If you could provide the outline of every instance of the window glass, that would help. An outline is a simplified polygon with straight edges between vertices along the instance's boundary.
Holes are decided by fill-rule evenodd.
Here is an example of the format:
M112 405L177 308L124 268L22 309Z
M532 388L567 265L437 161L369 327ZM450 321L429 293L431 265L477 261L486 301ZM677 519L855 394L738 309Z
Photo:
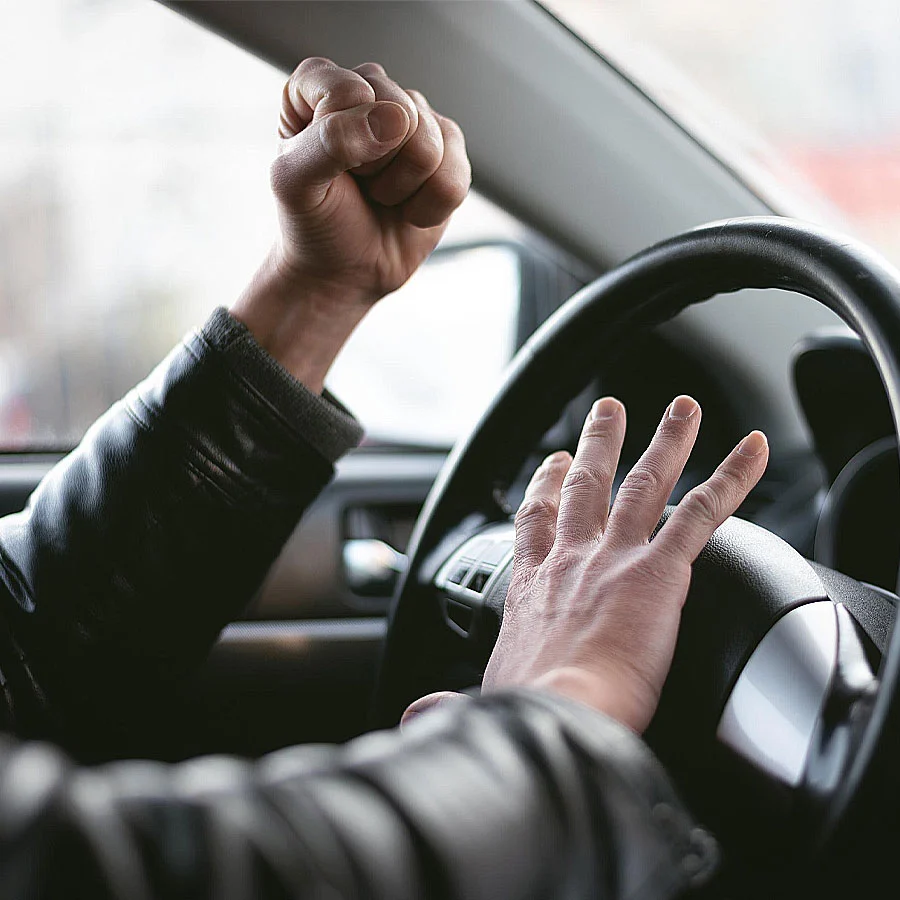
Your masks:
M718 0L546 0L551 11L643 87L713 149L741 168L753 187L774 200L780 211L831 221L852 230L900 263L900 17L896 0L756 0L747 3Z
M284 74L151 0L43 0L4 4L0 44L0 449L48 449L72 446L98 415L150 370L188 329L202 322L214 307L232 302L269 248L276 224L267 180ZM452 440L482 401L466 368L447 363L461 343L472 291L498 289L497 301L484 322L500 351L482 360L477 379L495 379L509 351L515 312L510 286L516 277L502 253L463 255L435 264L470 293L457 303L435 288L435 278L425 274L410 284L394 306L389 299L372 319L372 332L390 352L376 353L365 322L335 372L334 386L376 437L446 443ZM457 216L444 242L516 236L517 223L473 193ZM437 423L429 397L455 398L442 422ZM428 391L411 389L419 365ZM425 370L428 358L441 363Z

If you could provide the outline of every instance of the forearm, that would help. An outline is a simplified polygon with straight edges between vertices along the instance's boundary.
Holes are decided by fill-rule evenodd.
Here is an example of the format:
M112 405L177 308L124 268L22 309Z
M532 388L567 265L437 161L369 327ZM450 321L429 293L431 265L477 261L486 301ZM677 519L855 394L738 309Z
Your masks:
M3 763L7 772L31 759L48 788L27 801L34 815L10 817L9 847L26 848L6 861L37 899L72 895L92 876L92 897L219 895L226 877L230 898L318 896L463 900L545 898L668 898L709 872L715 861L715 844L685 813L657 762L634 734L577 703L525 691L500 694L424 717L403 735L383 731L340 748L290 748L254 764L216 758L175 766L151 763L126 763L91 771L80 770L32 745L7 746ZM0 806L21 807L19 793L30 786L11 779ZM54 855L55 866L28 865L29 846ZM14 830L30 828L28 842Z
M336 282L327 284L306 279L292 272L276 245L266 258L241 296L232 307L231 314L249 329L262 348L294 377L315 393L321 393L329 369L353 331L377 299Z
M0 521L0 575L7 588L0 611L28 658L39 685L57 710L109 719L139 704L142 695L171 685L203 657L222 627L242 611L307 506L332 476L331 461L359 439L359 425L329 399L310 394L269 358L238 324L221 311L91 428L80 445L43 480L24 513Z

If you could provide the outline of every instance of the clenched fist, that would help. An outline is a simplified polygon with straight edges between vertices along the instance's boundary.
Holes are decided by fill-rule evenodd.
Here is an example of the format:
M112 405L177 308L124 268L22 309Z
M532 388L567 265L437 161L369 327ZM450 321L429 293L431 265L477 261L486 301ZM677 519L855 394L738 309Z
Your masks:
M434 111L419 92L402 88L375 62L347 70L326 59L312 58L301 63L285 85L282 98L279 154L272 166L271 181L278 207L280 234L268 260L232 311L252 329L263 346L309 387L320 391L325 373L348 335L375 301L401 286L436 247L450 216L468 193L472 175L461 130L456 123Z

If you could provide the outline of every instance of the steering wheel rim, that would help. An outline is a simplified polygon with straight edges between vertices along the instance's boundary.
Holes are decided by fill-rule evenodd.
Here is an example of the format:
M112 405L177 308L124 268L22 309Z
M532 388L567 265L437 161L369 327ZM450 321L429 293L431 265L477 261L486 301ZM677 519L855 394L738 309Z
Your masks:
M417 671L428 663L428 637L443 625L433 604L417 602L423 586L434 579L442 548L459 541L454 535L471 529L471 523L501 519L508 512L498 500L523 465L531 449L596 370L596 360L606 358L640 332L668 320L687 307L719 294L752 288L777 288L804 294L833 310L861 337L875 363L887 395L895 427L900 434L900 274L874 251L847 237L807 223L779 217L750 217L710 223L652 246L588 285L555 313L520 350L508 368L504 382L477 423L454 447L425 502L410 541L409 566L394 598L373 708L376 725L393 725L418 691ZM893 628L879 672L880 684L854 758L835 796L821 839L831 845L854 830L891 766L897 748L900 695L900 629Z

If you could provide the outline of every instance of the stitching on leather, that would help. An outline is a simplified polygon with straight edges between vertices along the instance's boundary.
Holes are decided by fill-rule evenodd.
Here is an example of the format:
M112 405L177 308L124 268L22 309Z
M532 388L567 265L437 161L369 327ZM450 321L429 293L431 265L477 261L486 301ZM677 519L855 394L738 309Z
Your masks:
M256 403L251 403L246 411L260 427L277 427L286 432L292 441L300 441L318 457L322 456L306 440L300 432L296 431L270 402L231 367L225 359L218 360L223 354L198 332L194 332L191 340L182 341L183 348L199 366L209 365L211 358L218 361L230 383ZM184 431L182 435L186 444L185 463L197 477L214 486L229 500L238 500L241 496L248 497L256 496L258 492L254 490L255 480L238 470L233 471L226 468L200 444L194 441L189 431ZM130 395L155 422L144 422L130 401L126 401L125 408L133 420L146 430L151 430L159 421L165 421L158 411L149 405L135 389ZM195 340L202 345L207 353L199 353L194 345ZM197 459L202 460L209 470L198 465ZM263 417L261 406L271 415ZM329 463L323 458L323 470Z
M226 485L219 484L215 478L210 477L210 473L197 466L196 462L190 459L185 459L185 465L186 469L201 479L204 484L213 488L223 495L227 500L231 501L240 500L239 496L228 491ZM224 477L225 481L234 481L229 474L219 467L219 471ZM243 486L239 483L235 483L234 486L239 488Z
M143 430L149 432L151 429L151 423L145 422L129 402L124 403L125 413Z
M212 475L219 474L221 478L237 488L246 491L248 483L224 469L219 465L198 445L188 437L186 442L187 452L184 459L185 467L206 484L210 484L218 490L230 501L238 498L228 491L225 486L220 485ZM126 402L124 406L126 412L133 421L146 432L151 433L154 423L144 421L131 403ZM141 408L158 421L163 418L153 409L136 393L135 397ZM216 472L207 472L190 459L190 453L203 459Z
M219 363L229 381L246 396L257 402L245 411L262 427L274 425L283 429L293 441L302 443L310 452L323 461L323 470L331 468L331 464L324 455L309 443L302 431L295 428L285 416L251 383L232 368L224 354L206 340L202 334L198 333L194 336ZM197 354L194 348L185 343L185 347L194 359L201 364L207 361L202 356ZM208 459L215 465L220 468L200 447L196 447L198 454ZM251 487L253 479L246 478L246 487ZM263 409L268 412L268 416L261 415Z
M159 411L149 404L139 392L135 389L132 395L137 404L145 412L151 420L159 420L161 417ZM153 421L147 423L147 428L152 427ZM130 405L127 400L126 398L126 404Z

